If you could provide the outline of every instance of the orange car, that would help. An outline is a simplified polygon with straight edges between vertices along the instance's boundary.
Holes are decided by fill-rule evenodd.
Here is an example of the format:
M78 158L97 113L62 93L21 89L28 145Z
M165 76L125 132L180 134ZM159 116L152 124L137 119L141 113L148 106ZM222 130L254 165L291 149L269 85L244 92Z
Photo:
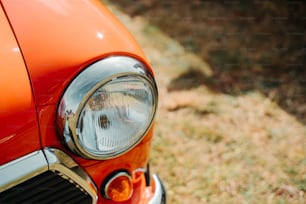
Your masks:
M29 1L13 0L0 0L0 87L1 91L0 106L0 203L127 203L166 203L165 192L161 181L157 175L150 175L148 161L153 129L153 122L157 106L157 90L152 69L143 53L133 38L114 16L99 1L63 0L33 0Z

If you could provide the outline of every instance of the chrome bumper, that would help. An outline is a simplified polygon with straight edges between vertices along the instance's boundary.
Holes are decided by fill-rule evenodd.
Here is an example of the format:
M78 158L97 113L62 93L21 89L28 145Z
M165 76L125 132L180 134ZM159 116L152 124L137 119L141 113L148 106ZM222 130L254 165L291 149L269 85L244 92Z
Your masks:
M155 174L153 174L153 178L155 185L155 190L154 195L149 202L149 204L166 204L166 192L163 184L159 177Z

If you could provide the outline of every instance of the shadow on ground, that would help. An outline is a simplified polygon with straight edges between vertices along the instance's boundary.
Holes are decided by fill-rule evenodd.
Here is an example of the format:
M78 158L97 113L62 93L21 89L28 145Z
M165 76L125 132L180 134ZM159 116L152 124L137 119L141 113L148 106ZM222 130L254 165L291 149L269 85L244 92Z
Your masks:
M187 2L182 0L172 1L146 0L113 1L125 12L132 16L143 16L170 36L182 44L186 50L193 52L210 64L213 70L213 76L207 77L203 74L200 67L194 67L173 80L168 86L169 91L189 89L204 85L216 92L237 95L245 94L252 91L259 91L280 105L284 110L293 115L301 122L306 124L306 17L306 4L301 1L241 1L214 1L192 0Z

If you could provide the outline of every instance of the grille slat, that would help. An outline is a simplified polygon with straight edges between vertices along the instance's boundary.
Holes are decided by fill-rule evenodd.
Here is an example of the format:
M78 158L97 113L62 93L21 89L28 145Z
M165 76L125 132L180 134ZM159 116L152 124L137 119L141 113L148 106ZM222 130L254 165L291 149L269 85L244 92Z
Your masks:
M41 203L45 204L52 203L82 203L86 204L92 202L92 198L84 191L83 191L72 182L60 176L56 173L51 171L46 171L48 172L43 173L12 188L5 191L0 194L0 204L11 203Z
M27 190L22 191L24 192L28 192L23 198L22 202L35 203L33 199L37 199L37 197L47 197L46 193L47 194L51 194L52 191L49 190L49 185L53 184L54 185L59 183L60 181L56 179L56 175L54 174L52 175L51 173L50 175L46 174L42 174L37 177L34 178L36 179L32 181L33 185L31 186L27 186ZM42 177L46 177L48 179L41 179ZM39 200L36 200L36 202L39 202ZM35 191L33 190L31 189L35 189Z
M18 200L18 196L16 199L16 195L17 195L21 194L25 192L30 192L22 197L25 199L30 196L32 196L28 194L31 194L30 191L32 189L39 188L37 187L48 180L52 180L50 178L51 175L42 176L40 175L38 176L33 178L32 184L31 185L27 185L24 183L20 184L16 186L11 190L7 190L5 194L5 198L8 200ZM2 200L3 193L1 193L1 197L0 199ZM38 192L36 191L35 191L36 193Z
M72 204L76 204L84 202L86 202L86 197L83 196L82 198L77 198L75 197L71 199L68 201L66 202L70 202Z
M46 200L49 198L53 198L57 199L63 196L67 193L66 191L61 184L62 181L60 180L55 180L51 182L43 189L44 193L40 193L28 199L27 202L34 202L32 203L38 202L43 199Z
M61 184L61 188L58 193L53 193L57 196L50 196L46 199L46 203L56 203L58 199L61 199L61 202L64 203L73 203L69 201L71 200L70 199L75 197L77 200L81 200L79 199L83 196L89 197L85 193L81 194L80 193L81 190L77 188L69 182L70 181L65 180L66 182L65 184Z

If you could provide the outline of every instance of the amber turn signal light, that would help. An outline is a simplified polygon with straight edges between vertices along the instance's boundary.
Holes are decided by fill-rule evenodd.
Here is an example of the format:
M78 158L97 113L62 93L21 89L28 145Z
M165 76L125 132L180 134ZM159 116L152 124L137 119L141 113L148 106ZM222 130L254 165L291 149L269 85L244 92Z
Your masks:
M131 176L126 172L122 171L115 173L108 177L107 181L103 183L105 183L106 184L102 186L101 191L105 191L101 193L103 194L105 198L118 202L126 201L130 199L132 195L133 191L133 185Z

